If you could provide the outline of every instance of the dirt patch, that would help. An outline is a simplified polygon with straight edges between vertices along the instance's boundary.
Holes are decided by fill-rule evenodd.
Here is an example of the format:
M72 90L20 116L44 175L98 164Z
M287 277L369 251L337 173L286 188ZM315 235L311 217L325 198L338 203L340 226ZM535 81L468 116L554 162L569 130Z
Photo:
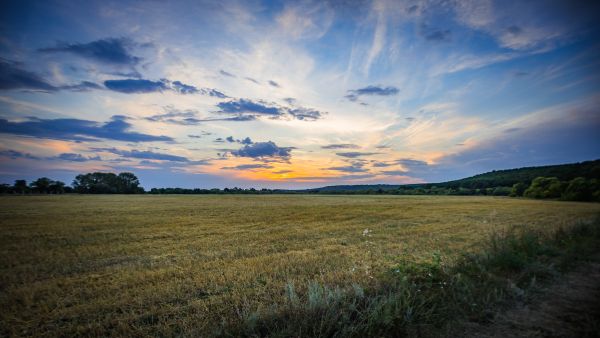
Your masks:
M596 262L587 264L566 275L558 284L554 284L527 304L520 304L515 307L497 315L491 324L467 324L464 331L458 336L471 337L600 337L600 263Z

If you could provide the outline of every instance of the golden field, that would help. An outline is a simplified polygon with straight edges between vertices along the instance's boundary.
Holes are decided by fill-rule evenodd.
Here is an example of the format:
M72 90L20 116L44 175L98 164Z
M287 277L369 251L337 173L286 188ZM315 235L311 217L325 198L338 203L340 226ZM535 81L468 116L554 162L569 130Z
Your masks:
M159 196L145 195L66 195L62 196L0 196L0 335L36 336L111 335L174 335L197 336L211 335L217 328L241 321L250 314L284 302L286 285L293 284L300 295L312 281L332 287L358 285L364 288L377 286L378 276L402 260L429 261L434 253L448 259L467 251L475 251L485 237L495 230L513 227L524 227L551 230L583 220L590 220L600 213L600 204L487 197L427 196L231 195Z

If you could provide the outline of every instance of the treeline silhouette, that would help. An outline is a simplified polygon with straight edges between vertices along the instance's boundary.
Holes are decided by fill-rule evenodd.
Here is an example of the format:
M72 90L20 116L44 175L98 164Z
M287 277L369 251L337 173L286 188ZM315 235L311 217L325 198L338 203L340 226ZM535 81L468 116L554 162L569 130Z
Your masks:
M46 177L39 178L29 184L24 180L16 180L13 185L5 184L0 184L0 193L21 194L55 194L70 193L93 194L137 194L145 192L138 179L133 173L125 172L119 174L95 172L91 173L77 175L71 186L66 186L65 183L57 180L52 180Z
M62 182L43 177L28 184L25 180L18 180L12 185L4 184L0 185L0 193L25 194L29 193L50 194L72 193L91 194L138 194L142 193L157 194L325 194L358 195L384 194L393 195L484 195L522 197L544 199L557 199L573 201L600 201L600 160L578 163L552 166L521 168L517 169L494 171L459 180L432 184L386 185L344 185L302 190L224 188L224 189L153 188L146 193L135 174L127 172L117 174L97 172L77 175L71 186L67 186Z

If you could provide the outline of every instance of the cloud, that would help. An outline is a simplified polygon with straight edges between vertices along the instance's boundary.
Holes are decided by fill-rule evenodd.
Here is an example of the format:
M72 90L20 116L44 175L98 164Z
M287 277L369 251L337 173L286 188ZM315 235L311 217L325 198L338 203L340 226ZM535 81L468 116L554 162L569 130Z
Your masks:
M231 143L238 143L242 144L247 145L253 144L253 141L248 137L245 138L240 140L241 139L234 139L233 136L229 136L225 138L225 140Z
M395 87L391 86L383 87L379 86L370 85L366 87L353 90L348 90L347 93L346 98L351 101L357 101L360 96L391 96L399 94L399 89Z
M407 173L407 171L399 170L389 170L385 171L382 171L381 173L388 176L405 176Z
M249 145L245 145L243 148L229 152L234 156L239 157L246 157L258 159L266 159L270 158L281 159L289 159L291 156L291 150L294 148L288 147L281 147L277 146L274 142L270 141L266 142L256 142Z
M221 109L221 112L225 113L246 114L265 115L279 117L277 116L284 115L280 108L274 105L261 100L255 102L251 100L245 99L237 99L218 103L217 107Z
M236 76L233 74L223 70L220 70L219 73L224 76L231 77L235 78Z
M335 154L342 157L353 158L355 158L365 156L367 156L379 154L380 153L372 152L341 152Z
M74 91L79 92L83 92L93 90L99 90L103 89L103 87L95 83L87 81L84 81L80 83L75 85L67 85L59 87L57 88L61 89Z
M400 159L395 161L396 163L408 168L422 167L428 165L428 163L424 161L411 159Z
M274 87L280 88L281 86L276 82L272 80L270 80L269 79L268 84Z
M323 149L356 149L361 148L357 145L353 144L331 144L320 147Z
M104 81L104 85L107 89L118 92L128 94L151 93L155 92L172 91L181 94L199 94L221 98L227 98L227 96L218 90L207 88L198 88L194 86L185 84L179 81L171 81L166 79L162 79L158 81L153 81L145 79L123 79L121 80L108 80Z
M120 116L113 116L108 122L102 123L94 121L77 119L44 119L32 118L28 121L16 122L12 122L5 119L0 119L0 133L20 135L41 138L77 141L96 141L102 139L131 142L173 141L172 137L162 136L157 136L129 131L132 125L126 121L124 117Z
M200 135L196 135L190 134L186 136L190 137L188 138L192 138L199 139L203 137Z
M154 122L159 122L176 124L181 125L194 125L198 124L204 120L202 120L196 118L197 111L193 110L179 110L171 106L166 106L162 108L166 111L166 113L153 115L145 118L146 120Z
M449 41L451 37L451 31L449 30L436 30L425 34L425 40L438 42Z
M273 166L266 164L245 164L241 165L227 167L223 167L220 169L235 170L244 170L263 169L269 169L273 168Z
M220 110L219 113L228 114L238 114L237 118L252 117L251 119L255 119L260 116L265 116L274 119L294 118L299 120L314 121L323 117L326 113L311 108L299 107L290 108L281 106L274 103L261 100L254 101L249 99L233 99L235 100L226 101L218 103L217 106Z
M387 167L396 165L396 163L384 162L376 161L372 163L373 167Z
M154 160L176 162L190 162L189 158L168 154L160 153L149 151L129 150L122 150L114 148L92 148L96 151L100 151L107 152L127 158L143 159L148 160Z
M315 121L321 118L322 118L325 113L310 108L298 107L299 108L289 109L287 111L290 115L299 120Z
M134 93L142 93L161 92L169 89L164 81L153 81L142 79L125 79L123 80L108 80L104 81L105 87L113 91L129 94Z
M363 164L361 163L355 162L350 165L346 166L339 166L326 168L327 170L331 170L345 172L353 173L362 172L368 172L369 170L365 168Z
M125 38L108 38L86 43L59 43L54 47L45 48L39 49L40 52L49 53L55 53L59 52L70 53L82 57L108 64L133 66L138 64L143 58L135 56L130 53L130 49L136 45L133 41Z
M13 90L17 89L38 91L51 92L56 92L62 90L66 90L78 92L88 91L94 89L104 89L99 85L89 81L84 81L78 84L57 86L50 84L47 80L35 73L22 69L19 63L0 58L0 90Z
M0 153L0 157L7 157L13 159L23 158L28 159L36 160L40 159L40 158L29 153L25 153L13 150L1 150Z
M0 90L25 89L47 91L56 91L58 89L36 74L32 72L27 71L20 68L18 63L13 62L0 58Z
M254 79L249 77L245 77L245 79L256 84L261 84L256 80Z
M62 153L58 155L59 156L48 158L50 159L54 159L66 161L77 162L97 161L101 161L101 160L100 156L96 156L92 157L92 156L87 157L80 154L72 153Z

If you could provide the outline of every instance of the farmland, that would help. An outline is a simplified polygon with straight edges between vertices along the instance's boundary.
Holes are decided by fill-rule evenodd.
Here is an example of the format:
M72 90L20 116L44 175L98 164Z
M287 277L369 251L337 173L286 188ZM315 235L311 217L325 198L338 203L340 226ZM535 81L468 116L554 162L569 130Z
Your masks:
M238 195L162 196L136 195L66 195L62 196L0 196L0 334L33 336L80 335L211 335L252 315L286 302L286 289L292 285L301 298L312 283L340 289L358 286L366 290L379 287L382 275L403 261L430 262L435 255L448 263L466 252L477 252L491 233L517 227L547 232L580 221L590 221L600 214L600 204L485 197L415 196Z

